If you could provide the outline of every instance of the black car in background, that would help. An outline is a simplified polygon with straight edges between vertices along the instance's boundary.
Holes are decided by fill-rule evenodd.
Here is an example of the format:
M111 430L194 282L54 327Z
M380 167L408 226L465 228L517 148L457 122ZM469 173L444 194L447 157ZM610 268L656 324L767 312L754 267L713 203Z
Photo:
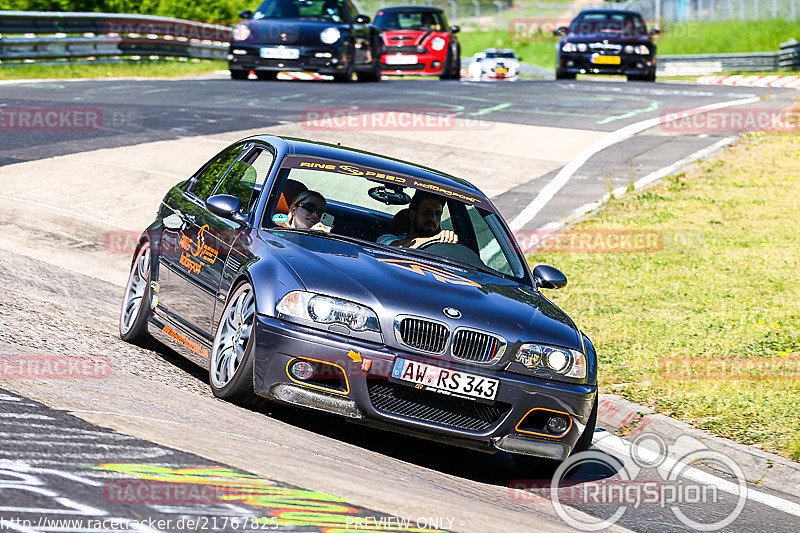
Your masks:
M239 15L246 20L234 27L228 60L231 77L235 79L246 79L252 70L259 79L275 79L280 71L304 71L333 76L336 81L350 81L355 72L359 81L379 81L382 44L380 30L371 24L368 16L359 14L351 0L265 0L255 12L245 10Z
M557 45L556 79L575 79L577 74L617 74L626 75L629 80L656 81L656 48L651 36L660 32L656 29L649 31L641 15L635 11L612 10L584 10L571 22L569 27L560 27L553 34L563 36Z

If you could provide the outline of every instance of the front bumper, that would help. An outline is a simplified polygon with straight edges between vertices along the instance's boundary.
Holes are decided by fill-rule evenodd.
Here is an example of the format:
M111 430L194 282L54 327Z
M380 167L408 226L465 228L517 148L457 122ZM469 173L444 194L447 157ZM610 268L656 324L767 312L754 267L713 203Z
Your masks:
M598 57L604 58L619 57L620 64L603 64L595 63L593 59L594 53L590 52L575 52L571 53L560 52L558 58L558 70L568 73L612 74L635 75L644 75L653 72L656 67L655 56L644 56L636 54L602 55Z
M403 55L415 55L418 61L414 64L398 65L388 64L386 57L397 54L391 53L384 53L381 59L381 63L380 67L383 74L392 75L424 75L437 76L442 74L445 64L447 48L442 52L437 52L406 54ZM384 51L392 50L388 47Z
M501 450L556 459L566 459L586 426L597 391L596 386L556 382L472 365L447 363L434 357L427 357L264 316L258 314L255 326L256 344L254 367L254 387L257 394L278 401L331 412L365 424L488 452ZM398 382L389 377L396 356L420 361L497 379L501 382L494 403L483 403L449 396ZM561 436L550 436L529 430L522 421L528 414L553 411L569 415L571 427ZM324 365L345 379L323 382L302 382L289 375L288 367L296 358Z
M290 71L313 72L324 74L335 74L345 71L348 65L348 58L340 45L290 46L299 50L299 59L271 59L259 57L262 45L253 45L235 44L230 47L228 58L228 66L230 70L255 71Z

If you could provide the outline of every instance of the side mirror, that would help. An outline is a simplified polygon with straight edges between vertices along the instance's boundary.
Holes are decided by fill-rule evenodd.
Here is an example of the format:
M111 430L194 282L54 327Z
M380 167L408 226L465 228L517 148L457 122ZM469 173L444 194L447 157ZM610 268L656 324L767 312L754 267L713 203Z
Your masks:
M213 214L222 218L232 220L240 224L246 224L247 218L241 211L242 203L240 199L231 195L220 194L209 197L205 203L206 208Z
M454 34L460 32L461 29L460 26L456 25L452 25L450 28L450 32Z
M564 35L567 33L568 29L567 27L562 26L552 31L554 36L559 36Z
M651 34L649 35L658 35L661 33L660 29L656 28L652 28L649 33Z
M361 24L369 24L371 21L370 16L360 14L355 17L354 22Z
M252 11L248 10L244 10L240 12L239 16L243 19L251 19L253 15Z
M538 265L533 271L534 280L538 288L553 289L558 289L567 285L567 278L559 269L545 265Z

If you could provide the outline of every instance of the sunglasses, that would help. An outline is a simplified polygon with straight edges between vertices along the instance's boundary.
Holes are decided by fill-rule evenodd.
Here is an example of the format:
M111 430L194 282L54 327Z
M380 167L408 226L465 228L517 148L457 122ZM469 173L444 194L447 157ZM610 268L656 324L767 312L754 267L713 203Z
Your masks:
M325 206L318 206L312 202L304 202L297 205L301 207L310 213L316 213L320 215L320 216L325 213Z

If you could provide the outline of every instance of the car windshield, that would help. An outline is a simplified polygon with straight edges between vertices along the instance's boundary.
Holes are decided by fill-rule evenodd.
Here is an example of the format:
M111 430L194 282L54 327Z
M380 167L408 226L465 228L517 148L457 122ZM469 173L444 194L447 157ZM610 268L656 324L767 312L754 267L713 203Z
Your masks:
M485 57L488 58L495 59L500 58L515 59L516 57L514 52L486 52Z
M646 25L640 16L635 15L628 13L588 13L574 19L570 25L569 32L576 34L595 34L600 33L618 35L632 36L647 35L647 30Z
M458 244L435 243L413 250L391 246L396 250L405 249L410 253L431 254L447 262L455 262L520 280L525 277L524 267L510 235L490 202L483 196L473 190L418 177L397 174L344 162L301 156L287 156L283 161L277 186L282 194L274 195L263 226L288 225L289 205L306 190L319 192L327 202L325 215L321 218L322 223L331 226L330 235L358 240L370 245L389 245L408 236L414 223L408 206L412 198L419 190L434 198L433 205L441 212L440 227L428 229L421 220L415 228L424 236L422 229L429 231L429 235L437 234L441 230L450 230L458 236ZM327 236L322 232L316 232L321 236Z
M314 19L340 22L344 21L344 7L341 0L266 0L255 12L253 19Z
M390 11L379 10L375 19L374 24L383 30L413 30L436 31L443 31L444 25L441 14L434 11Z

